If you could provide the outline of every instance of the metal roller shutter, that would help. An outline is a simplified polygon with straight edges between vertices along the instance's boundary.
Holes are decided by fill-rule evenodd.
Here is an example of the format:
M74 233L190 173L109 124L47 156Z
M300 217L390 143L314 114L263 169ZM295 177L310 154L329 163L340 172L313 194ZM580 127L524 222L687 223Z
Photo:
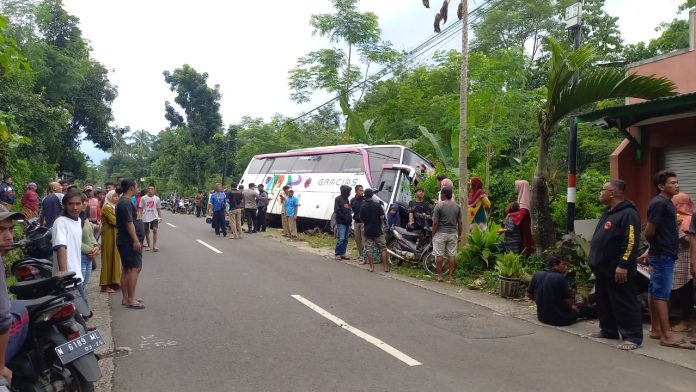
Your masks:
M675 171L678 176L680 187L680 191L686 193L694 200L696 200L696 145L691 146L664 149L664 165L665 169L669 169Z

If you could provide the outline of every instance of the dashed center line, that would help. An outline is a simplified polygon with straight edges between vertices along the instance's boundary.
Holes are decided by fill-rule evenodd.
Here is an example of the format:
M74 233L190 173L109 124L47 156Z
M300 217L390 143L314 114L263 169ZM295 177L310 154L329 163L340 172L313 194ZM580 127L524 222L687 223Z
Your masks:
M174 228L178 227L168 222L166 222L166 224Z
M208 248L214 252L218 254L222 254L223 252L217 249L210 245L199 239L195 240L202 245Z
M403 362L411 367L421 365L421 363L379 339L368 334L348 324L344 321L328 312L300 295L290 295L295 299L342 328L350 332L364 340L372 344Z

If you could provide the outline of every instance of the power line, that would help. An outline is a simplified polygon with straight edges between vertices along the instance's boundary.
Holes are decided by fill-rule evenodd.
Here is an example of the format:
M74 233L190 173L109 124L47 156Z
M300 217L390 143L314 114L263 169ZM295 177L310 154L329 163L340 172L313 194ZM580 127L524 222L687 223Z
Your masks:
M412 62L417 58L426 53L431 49L438 45L442 46L451 40L451 38L462 30L462 20L457 20L448 26L439 33L435 34L416 47L405 54L403 64L407 64ZM372 81L378 81L392 71L392 67L387 66L369 76L364 81L359 82L352 86L347 90L347 94L351 93L355 90ZM472 22L479 18L503 0L488 0L468 13L469 19ZM289 120L290 123L305 117L314 112L324 107L332 104L336 102L340 99L341 95L337 96L298 116Z

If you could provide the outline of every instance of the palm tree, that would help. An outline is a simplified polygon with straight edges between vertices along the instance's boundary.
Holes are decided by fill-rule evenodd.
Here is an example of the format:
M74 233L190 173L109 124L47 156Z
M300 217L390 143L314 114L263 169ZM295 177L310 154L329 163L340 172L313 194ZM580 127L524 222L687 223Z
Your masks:
M588 44L574 51L565 51L557 41L549 37L548 44L550 52L550 67L546 84L546 99L538 113L539 133L539 153L537 165L532 184L532 195L531 208L533 237L540 252L554 244L555 234L550 211L547 181L549 143L560 121L573 111L586 105L609 99L631 97L646 99L652 99L676 94L674 85L668 78L657 78L653 76L626 75L625 69L595 68L583 71L582 78L574 86L570 81L574 73L589 66L594 56L594 50Z

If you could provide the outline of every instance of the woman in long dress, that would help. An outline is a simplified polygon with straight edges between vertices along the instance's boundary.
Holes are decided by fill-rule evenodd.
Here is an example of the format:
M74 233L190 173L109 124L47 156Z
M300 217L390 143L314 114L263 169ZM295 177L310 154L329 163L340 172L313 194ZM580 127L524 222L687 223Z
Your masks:
M689 245L690 237L689 230L691 223L694 210L692 201L688 194L681 192L672 198L673 203L677 212L677 218L679 226L679 239L678 258L675 264L671 296L674 300L673 303L680 309L680 321L670 329L675 332L691 332L690 324L689 325L694 306L694 286L690 266L690 249Z
M469 212L469 220L470 224L477 224L482 231L487 227L488 214L491 207L491 203L487 196L486 192L483 189L483 182L477 177L473 177L470 182L471 186L471 190L469 194L468 202Z
M534 241L532 236L531 227L530 202L531 197L530 186L527 180L515 180L515 188L518 195L517 201L520 207L520 211L509 214L509 217L513 220L514 224L518 226L520 231L520 248L521 254L528 256L534 252Z
M119 198L116 192L113 190L107 193L101 213L101 265L100 283L102 292L113 293L120 283L121 275L121 265L120 256L116 244L116 238L117 232L116 225L115 204Z

